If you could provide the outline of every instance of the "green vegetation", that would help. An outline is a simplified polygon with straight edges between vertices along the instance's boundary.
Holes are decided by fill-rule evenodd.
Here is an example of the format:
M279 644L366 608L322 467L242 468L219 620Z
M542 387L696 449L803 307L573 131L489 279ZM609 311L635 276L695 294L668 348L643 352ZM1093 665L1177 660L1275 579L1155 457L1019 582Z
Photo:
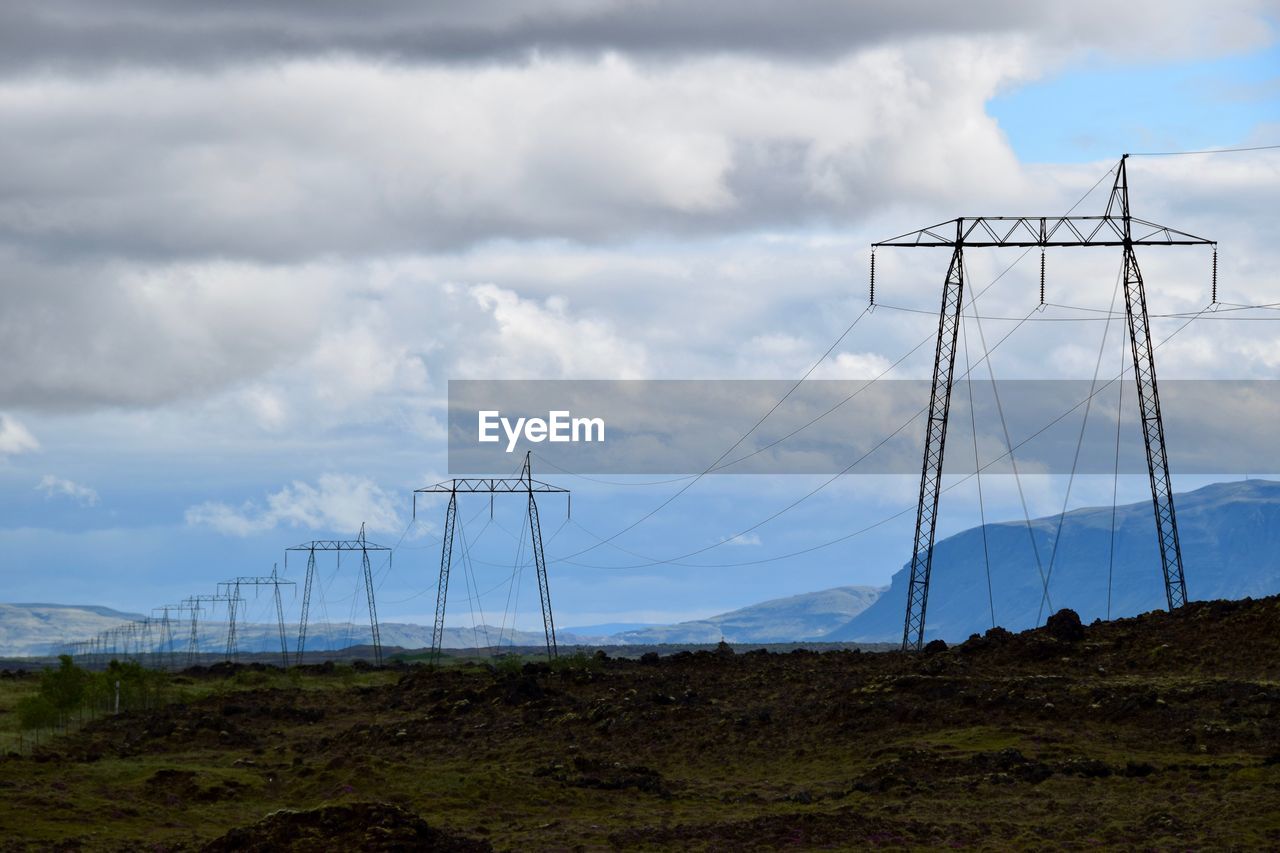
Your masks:
M136 662L111 661L104 671L94 672L78 667L69 655L61 655L58 666L40 671L33 685L21 683L26 680L10 679L14 686L11 708L2 708L11 713L16 723L20 750L29 738L33 745L39 743L42 734L52 733L106 713L149 709L171 700L173 691L168 674L146 669Z
M221 698L242 691L267 688L315 691L333 689L335 682L347 687L382 684L395 679L390 672L362 671L343 663L285 671L274 667L237 667L224 677L194 679L190 676L145 668L135 661L111 661L105 670L94 671L78 666L70 656L62 655L57 666L0 679L0 755L12 752L24 753L58 735L67 733L108 714L140 712L176 703L188 703L212 696Z

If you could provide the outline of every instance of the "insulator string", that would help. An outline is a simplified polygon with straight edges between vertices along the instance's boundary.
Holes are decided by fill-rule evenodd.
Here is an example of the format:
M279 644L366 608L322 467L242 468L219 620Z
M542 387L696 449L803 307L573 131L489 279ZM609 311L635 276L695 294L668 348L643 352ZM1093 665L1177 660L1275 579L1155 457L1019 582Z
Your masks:
M1041 307L1045 306L1045 251L1042 249L1040 261L1040 303Z
M1218 256L1216 244L1213 249L1212 262L1212 281L1211 304L1217 304L1217 276Z
M869 304L874 307L875 303L875 251L871 252L870 263L869 296Z

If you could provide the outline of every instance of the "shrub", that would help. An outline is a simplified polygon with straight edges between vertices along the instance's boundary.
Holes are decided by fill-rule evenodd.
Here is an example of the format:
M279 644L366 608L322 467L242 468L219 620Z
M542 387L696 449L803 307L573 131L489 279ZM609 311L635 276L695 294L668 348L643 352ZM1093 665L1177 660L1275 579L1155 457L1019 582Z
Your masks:
M41 672L39 694L55 711L60 720L65 720L68 715L82 706L86 696L87 686L91 677L88 672L75 665L70 655L61 655L59 659L59 666L55 669L47 669Z
M18 716L21 728L25 730L52 728L59 721L59 713L55 706L42 694L34 694L22 698L16 703L15 710Z

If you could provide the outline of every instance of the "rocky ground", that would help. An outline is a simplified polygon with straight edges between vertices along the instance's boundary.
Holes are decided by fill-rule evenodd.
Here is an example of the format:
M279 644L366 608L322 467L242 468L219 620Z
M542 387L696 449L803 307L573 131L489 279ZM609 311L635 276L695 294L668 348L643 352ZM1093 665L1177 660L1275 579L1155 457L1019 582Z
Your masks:
M629 660L584 656L555 666L410 668L357 682L314 668L302 679L227 667L188 671L186 681L226 681L229 686L197 701L101 720L25 755L0 759L0 850L55 849L251 850L836 849L868 847L1244 849L1280 848L1280 599L1195 603L1179 611L1084 627L1062 614L1044 629L1015 636L998 629L948 649L936 643L920 654L849 652L696 652Z

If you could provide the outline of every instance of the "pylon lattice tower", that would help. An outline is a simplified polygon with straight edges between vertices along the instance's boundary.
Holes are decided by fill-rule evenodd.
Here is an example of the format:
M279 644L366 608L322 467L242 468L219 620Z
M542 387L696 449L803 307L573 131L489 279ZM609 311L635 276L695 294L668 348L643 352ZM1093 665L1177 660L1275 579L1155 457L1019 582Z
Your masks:
M296 586L294 581L280 579L274 566L271 576L240 576L218 584L219 593L227 596L229 603L229 630L227 640L227 653L230 659L235 660L238 656L237 638L239 634L237 624L240 613L240 605L244 603L241 593L241 587L252 587L256 590L262 587L272 587L283 666L288 668L288 654L280 589L281 585Z
M199 594L183 599L182 607L190 611L190 631L188 645L187 666L195 665L200 650L199 633L199 615L204 609L204 605L208 604L211 610L217 603L222 602L228 604L228 614L230 618L228 625L229 635L234 636L232 625L234 621L231 601L228 595L222 594Z
M159 610L162 614L158 623L160 627L161 639L157 651L163 653L166 667L170 669L176 668L175 638L171 613L181 613L186 609L180 604L175 605L165 605L153 609L153 614Z
M1122 247L1125 307L1167 603L1172 610L1188 601L1161 413L1145 288L1135 252L1135 246L1213 245L1216 271L1216 242L1131 216L1125 153L1119 163L1105 212L1102 216L994 217L960 218L873 244L872 274L875 250L882 247L951 247L951 261L943 287L912 554L902 649L920 649L923 643L945 445L964 289L964 248L994 247Z
M431 653L432 663L438 661L442 647L445 611L457 515L457 497L459 493L473 493L490 494L491 508L494 494L527 494L527 511L540 600L548 659L556 659L558 652L538 508L534 495L540 493L565 494L568 500L569 490L534 479L531 475L531 454L527 453L519 478L456 478L414 491L414 512L415 518L417 494L449 494L444 528Z
M363 576L366 591L375 663L378 667L382 665L382 651L379 626L376 608L371 564L369 552L387 552L390 561L392 548L371 543L366 540L364 524L355 540L316 540L286 549L286 570L287 566L287 553L291 551L304 551L308 553L308 558L301 609L298 640L295 663L300 665L303 661L308 624L310 600L315 574L317 552L336 552L339 563L343 552L360 552Z

